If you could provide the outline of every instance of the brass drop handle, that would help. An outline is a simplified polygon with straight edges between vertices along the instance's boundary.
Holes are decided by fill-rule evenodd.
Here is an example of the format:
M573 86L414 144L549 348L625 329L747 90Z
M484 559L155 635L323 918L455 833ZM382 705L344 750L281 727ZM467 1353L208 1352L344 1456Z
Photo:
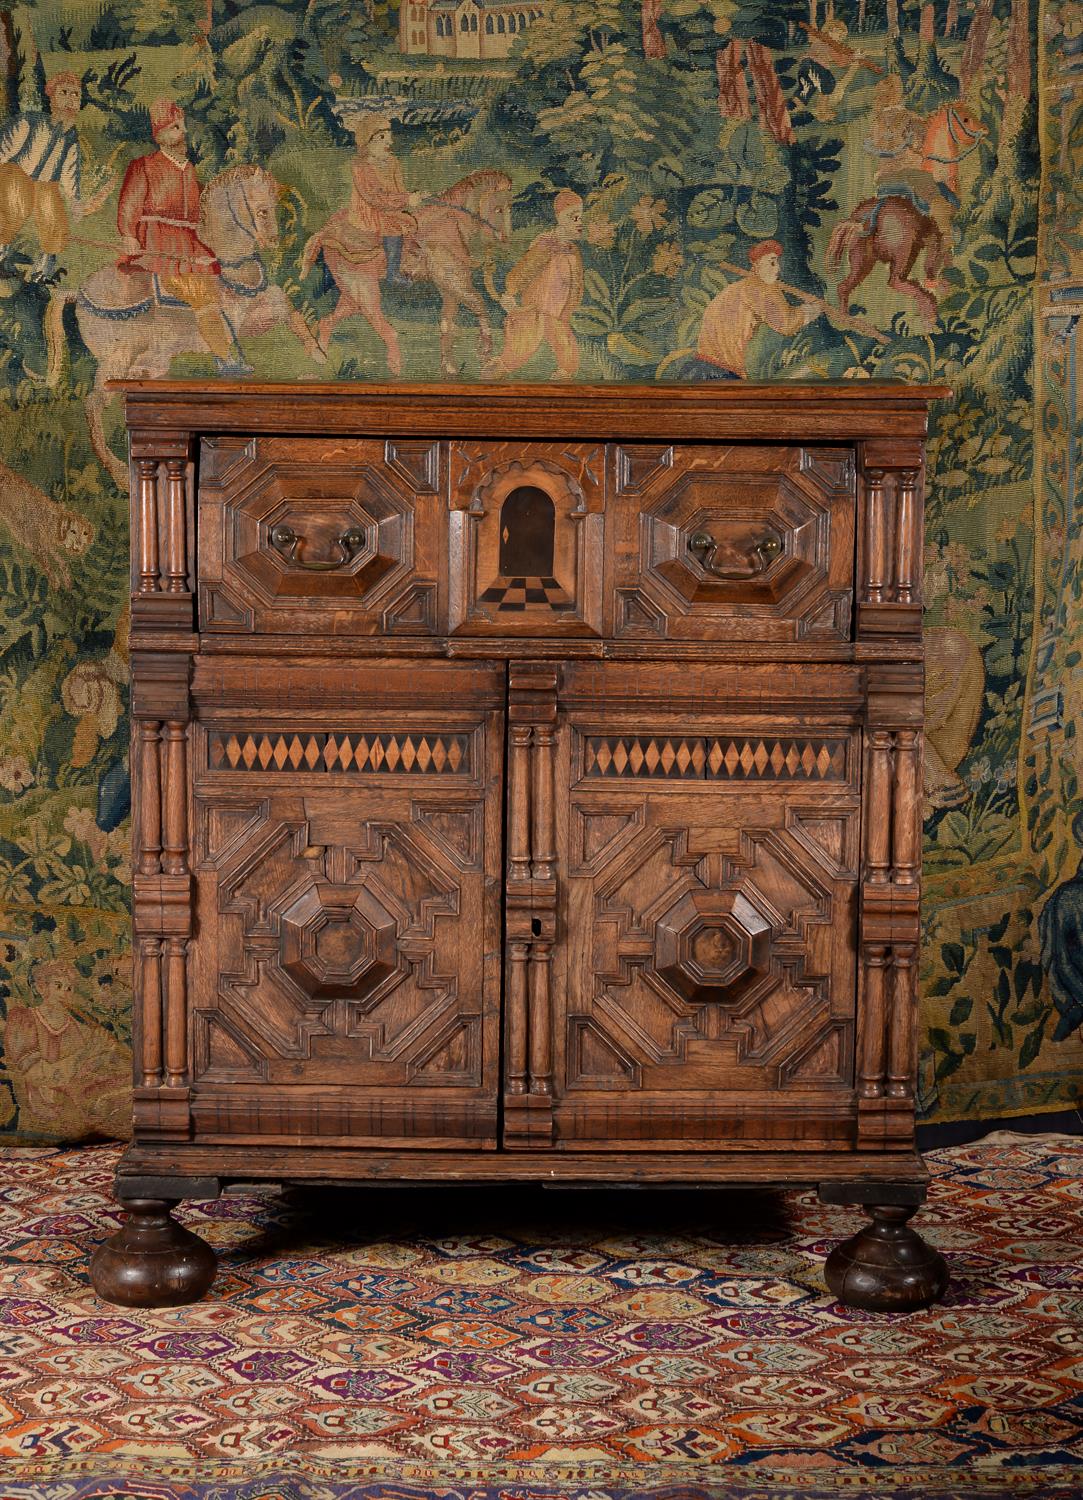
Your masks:
M342 556L338 560L308 561L296 556L295 550L301 539L291 527L285 524L274 526L270 534L271 545L291 564L310 571L331 571L348 565L365 544L366 538L364 531L354 526L339 535L334 544L340 549Z
M726 568L718 566L714 560L718 545L708 533L698 532L688 538L688 548L706 572L719 579L738 581L754 577L764 572L770 564L783 551L783 542L777 533L771 531L750 545L748 552L749 564L747 568Z

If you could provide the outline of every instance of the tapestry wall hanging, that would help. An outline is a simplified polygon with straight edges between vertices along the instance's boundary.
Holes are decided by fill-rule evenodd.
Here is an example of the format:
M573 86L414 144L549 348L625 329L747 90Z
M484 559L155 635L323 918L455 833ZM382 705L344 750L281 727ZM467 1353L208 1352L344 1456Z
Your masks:
M981 1119L1070 1108L1083 1094L1083 803L1076 724L1083 709L1078 348L1083 299L1083 16L1063 0L835 0L105 0L42 0L0 10L0 830L0 1130L28 1142L125 1134L129 1080L126 466L112 377L597 380L902 378L950 383L956 397L936 414L928 505L928 738L921 1107L927 1120Z

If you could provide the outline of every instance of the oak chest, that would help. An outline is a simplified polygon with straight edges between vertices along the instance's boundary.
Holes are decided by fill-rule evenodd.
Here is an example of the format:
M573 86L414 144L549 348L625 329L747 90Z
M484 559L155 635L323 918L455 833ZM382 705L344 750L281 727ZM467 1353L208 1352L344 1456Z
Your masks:
M192 1299L210 1285L214 1257L169 1216L173 1205L238 1180L816 1184L825 1200L866 1205L872 1223L831 1255L827 1280L842 1299L867 1307L916 1307L944 1291L945 1265L907 1224L925 1192L925 1172L914 1147L915 1014L920 875L922 682L921 577L923 443L932 389L900 385L492 386L146 384L125 385L132 479L132 768L135 834L136 1060L134 1138L117 1177L129 1222L95 1258L95 1286L107 1300L158 1304Z

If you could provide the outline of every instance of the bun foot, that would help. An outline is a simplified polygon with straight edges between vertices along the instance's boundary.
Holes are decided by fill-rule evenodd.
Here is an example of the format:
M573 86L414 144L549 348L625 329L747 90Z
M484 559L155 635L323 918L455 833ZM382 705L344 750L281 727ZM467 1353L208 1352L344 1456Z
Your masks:
M908 1312L921 1309L942 1298L950 1276L944 1258L907 1224L917 1208L913 1205L865 1205L865 1211L873 1222L836 1248L828 1258L825 1269L826 1284L839 1300L850 1307L879 1312Z
M91 1261L90 1274L95 1291L105 1302L134 1307L167 1307L198 1301L210 1287L216 1274L216 1258L210 1246L198 1236L178 1224L171 1215L174 1200L134 1199L124 1201L129 1214L126 1224L97 1249Z

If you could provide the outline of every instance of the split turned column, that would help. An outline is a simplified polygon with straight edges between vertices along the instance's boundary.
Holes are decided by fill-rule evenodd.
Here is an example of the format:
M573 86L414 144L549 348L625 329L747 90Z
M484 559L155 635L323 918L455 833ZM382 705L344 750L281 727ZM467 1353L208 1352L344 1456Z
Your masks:
M858 539L857 640L873 647L867 669L866 768L868 800L860 907L857 1146L861 1149L910 1149L913 1143L922 804L923 671L921 629L921 447L909 440L865 442L861 456L865 525ZM876 642L893 637L892 659L876 659Z
M136 846L133 893L137 1035L135 1078L135 1123L139 1133L184 1140L189 1133L188 1022L188 958L192 897L189 861L189 694L194 620L191 500L193 466L188 438L151 432L133 432L131 446L133 509L132 632L132 767L139 794L134 811Z
M554 664L525 662L512 665L509 690L508 843L506 890L508 1071L504 1097L504 1142L509 1149L535 1147L552 1143L552 1076L553 1072L552 995L553 946L557 937L555 851L554 766L559 669Z

